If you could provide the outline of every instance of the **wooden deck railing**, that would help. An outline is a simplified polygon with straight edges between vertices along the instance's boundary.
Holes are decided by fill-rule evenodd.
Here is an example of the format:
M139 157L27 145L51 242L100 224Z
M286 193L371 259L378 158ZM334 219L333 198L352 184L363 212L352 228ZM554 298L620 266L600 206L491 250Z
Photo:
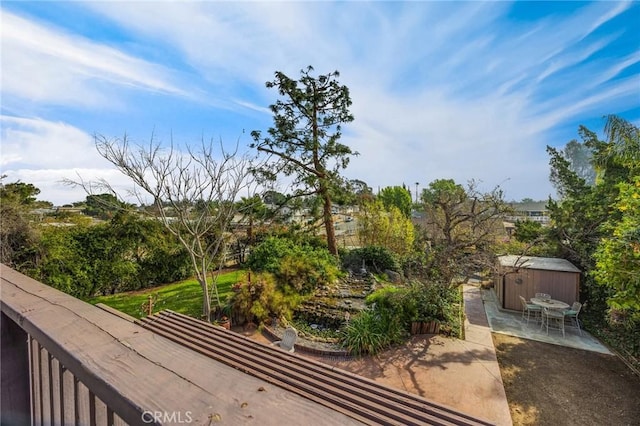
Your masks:
M451 425L480 426L488 423L400 390L389 388L367 379L251 340L233 332L172 312L160 314L138 322L119 314L90 305L25 276L0 264L1 351L0 368L0 425L133 425L156 424L239 425L247 424L274 425L302 424L307 425Z
M304 425L322 420L323 425L362 424L354 419L225 365L213 361L132 322L72 297L27 277L0 264L1 348L0 425L36 425L205 424L243 424L280 425L286 419L296 419Z

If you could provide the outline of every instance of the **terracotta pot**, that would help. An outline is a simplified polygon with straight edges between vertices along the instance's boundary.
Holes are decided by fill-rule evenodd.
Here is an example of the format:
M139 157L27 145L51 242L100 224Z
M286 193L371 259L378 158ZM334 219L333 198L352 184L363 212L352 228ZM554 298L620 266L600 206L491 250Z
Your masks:
M223 318L219 323L222 327L228 330L232 329L231 328L231 320L227 318Z

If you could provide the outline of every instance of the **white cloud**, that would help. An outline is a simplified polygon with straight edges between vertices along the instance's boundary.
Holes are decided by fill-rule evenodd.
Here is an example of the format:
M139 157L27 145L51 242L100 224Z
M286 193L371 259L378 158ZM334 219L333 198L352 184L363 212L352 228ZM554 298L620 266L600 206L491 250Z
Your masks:
M275 69L298 62L300 53L306 50L304 57L309 57L308 52L317 51L313 56L319 57L321 53L316 48L308 49L310 39L317 37L319 33L314 30L314 4L293 2L279 3L252 3L198 2L162 3L160 8L156 2L132 2L120 3L117 8L108 3L97 2L84 5L148 39L166 45L182 54L184 61L199 72L214 87L213 94L223 94L229 87L239 83L249 82L253 85L262 85L266 79L272 76ZM308 65L310 59L302 59L303 66ZM297 65L291 71L296 71L301 67Z
M604 6L596 4L591 9L595 15L592 24L585 33L586 36L592 33L606 23L631 7L634 2L628 1L621 1L617 2L612 2L613 6L609 5Z
M66 168L70 167L100 165L104 165L95 149L92 136L81 130L66 123L49 121L37 118L27 118L3 115L0 118L2 126L2 140L3 166L7 167L50 168L55 167Z
M118 97L114 95L114 89L134 88L176 95L186 94L172 83L171 72L163 67L123 53L113 48L92 41L80 36L66 33L56 28L28 20L5 10L2 13L2 90L4 95L10 95L33 102L97 107L112 106L118 103Z
M72 188L63 184L64 179L77 180L81 178L86 181L106 179L118 188L126 188L127 181L113 166L99 155L95 148L92 137L83 131L66 123L52 122L37 118L26 118L2 115L0 119L2 130L2 173L7 175L6 182L22 181L33 184L41 190L39 199L50 201L57 205L84 200L87 194L80 188Z
M532 197L546 198L553 190L548 182L548 159L537 143L542 131L537 122L528 122L522 119L522 109L526 100L516 98L482 98L459 105L457 99L448 99L443 95L428 94L392 99L376 92L360 88L353 94L363 101L354 106L355 121L347 126L345 142L363 155L352 160L347 173L350 177L363 179L373 187L421 182L423 187L435 179L452 178L461 184L470 180L481 180L487 190L499 185L508 192L507 196L515 198ZM366 116L365 120L357 119Z
M113 21L121 33L154 51L166 50L170 59L184 62L158 65L124 52L127 46L108 46L9 14L8 27L3 16L3 48L10 56L5 91L39 101L75 104L79 108L113 102L112 90L124 86L171 95L188 93L226 111L212 110L212 115L226 116L241 107L246 117L270 116L267 106L276 99L277 91L264 89L264 83L279 69L295 79L300 69L312 64L320 74L337 69L351 91L355 122L346 126L345 141L362 155L353 161L346 173L376 186L453 177L461 182L476 177L490 186L502 183L514 191L507 196L544 198L553 190L547 181L548 160L544 147L568 141L549 141L546 135L567 121L610 113L637 105L638 77L620 78L620 74L640 62L638 53L617 57L606 50L628 31L597 31L630 7L630 3L616 4L597 2L577 7L573 14L551 14L537 20L509 21L510 2L394 2L390 3L330 2L179 2L89 2L82 6ZM34 125L23 135L17 124L10 129L12 140L45 147L45 134L59 132L84 150L94 149L78 134L58 123L49 123L46 131ZM58 163L54 156L74 158L73 145L64 144L47 159L31 148L31 157L15 146L2 157L8 165L34 157L45 169ZM187 89L171 69L192 69L194 80ZM181 114L179 101L167 108L175 112L171 119L188 122L192 118ZM9 61L4 50L3 67Z
M130 184L128 180L118 171L114 169L74 168L64 169L66 168L47 169L39 168L37 169L19 169L4 171L7 175L6 182L11 182L20 181L30 183L40 189L38 200L49 201L57 206L85 200L88 194L81 186L71 186L65 183L66 180L91 182L104 179L110 183L119 193L126 194ZM96 193L105 192L98 189ZM126 199L133 202L133 199Z

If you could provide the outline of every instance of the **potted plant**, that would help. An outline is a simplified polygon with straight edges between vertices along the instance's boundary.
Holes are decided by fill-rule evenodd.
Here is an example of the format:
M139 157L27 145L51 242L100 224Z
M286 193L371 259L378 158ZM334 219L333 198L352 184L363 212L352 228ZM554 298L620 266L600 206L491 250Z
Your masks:
M232 329L231 328L231 322L230 318L225 315L223 315L218 322L219 325L228 330Z

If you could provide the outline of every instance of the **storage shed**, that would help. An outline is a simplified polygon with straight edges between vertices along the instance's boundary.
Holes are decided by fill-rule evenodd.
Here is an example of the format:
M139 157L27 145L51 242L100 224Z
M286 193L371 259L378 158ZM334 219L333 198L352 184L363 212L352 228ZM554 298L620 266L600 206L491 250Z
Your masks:
M507 255L498 257L498 272L494 279L495 290L502 309L521 310L522 306L519 296L523 296L527 301L537 293L549 293L553 299L562 301L570 305L579 299L580 270L567 260L558 258L535 257L512 255Z

